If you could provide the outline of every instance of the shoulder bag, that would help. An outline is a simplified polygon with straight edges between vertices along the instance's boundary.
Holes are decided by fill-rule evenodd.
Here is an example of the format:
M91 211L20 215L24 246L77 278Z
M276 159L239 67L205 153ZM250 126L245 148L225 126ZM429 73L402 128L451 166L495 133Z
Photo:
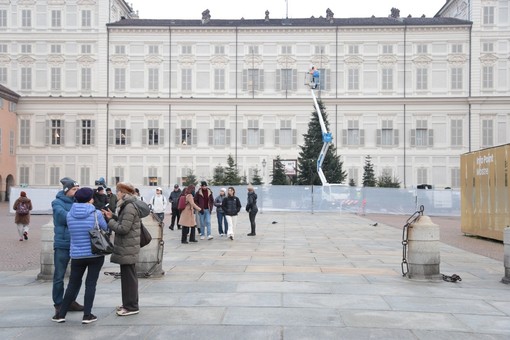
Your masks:
M97 219L97 213L98 212L94 211L95 220L95 224L93 228L89 230L91 246L92 253L98 255L108 255L113 252L114 246L110 240L108 233L99 227Z

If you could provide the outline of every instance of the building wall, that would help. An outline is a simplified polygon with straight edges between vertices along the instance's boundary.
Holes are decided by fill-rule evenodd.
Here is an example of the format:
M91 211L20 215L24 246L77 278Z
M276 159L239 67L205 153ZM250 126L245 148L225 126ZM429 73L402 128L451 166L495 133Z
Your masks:
M17 174L16 154L17 140L17 133L16 104L16 100L9 94L4 93L2 89L0 89L0 201L4 201L8 196L10 186L16 184Z

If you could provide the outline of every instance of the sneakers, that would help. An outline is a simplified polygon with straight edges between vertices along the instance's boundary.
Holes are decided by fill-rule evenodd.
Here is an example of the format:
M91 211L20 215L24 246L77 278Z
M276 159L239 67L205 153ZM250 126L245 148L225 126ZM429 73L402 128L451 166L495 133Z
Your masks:
M174 230L174 226L170 225L169 228L170 230Z
M24 239L27 240L28 240L28 232L25 231L23 234Z
M205 236L200 236L200 239L203 240L205 239Z
M118 309L116 313L118 316L127 316L137 314L139 313L139 310L134 311L130 311L122 307L119 311Z
M65 322L65 318L60 316L59 314L55 314L52 318L51 320L54 322L58 323L62 323Z
M84 306L79 304L78 302L74 301L70 304L70 305L68 310L71 311L75 312L79 311L83 311L84 310Z
M91 314L87 315L84 315L82 320L82 324L89 324L93 322L97 321L97 317L95 315Z
M225 235L222 233L221 232L220 237L223 237Z
M208 240L212 240L213 238L212 234L211 236L210 234L207 238Z

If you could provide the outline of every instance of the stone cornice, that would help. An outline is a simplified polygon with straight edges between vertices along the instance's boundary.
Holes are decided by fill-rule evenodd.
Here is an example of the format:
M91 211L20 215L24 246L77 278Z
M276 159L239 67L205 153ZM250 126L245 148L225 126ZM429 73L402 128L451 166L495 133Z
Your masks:
M34 64L36 60L32 57L30 56L26 56L26 55L18 58L18 62L23 65L26 66Z
M0 64L7 64L11 62L11 59L9 55L0 55Z
M447 59L450 64L457 65L462 65L466 63L467 63L467 56L464 54L451 54L453 55L449 55Z
M90 56L86 55L85 55L77 58L77 61L80 65L85 66L89 66L95 63L96 61L95 59Z
M425 55L420 55L412 60L414 64L415 64L418 66L428 66L432 61L433 60L429 57Z
M262 57L259 55L245 55L244 62L247 67L248 68L252 68L254 69L261 68L263 61Z
M286 68L284 69L292 68L296 68L296 64L297 60L287 55L283 55L285 56L281 56L277 57L277 62L278 68Z
M495 64L498 59L498 57L493 54L485 54L480 57L480 60L483 66L491 66Z
M162 64L163 60L160 56L152 55L150 55L145 58L145 63L154 65L158 65Z
M344 60L345 64L347 64L350 66L358 66L362 64L364 60L361 57L357 56L347 56Z
M226 67L229 63L230 62L228 58L224 56L213 56L210 60L211 65L212 65L218 68L219 67Z
M49 55L47 59L47 62L52 65L60 65L64 64L65 60L64 56L60 55Z
M397 59L395 55L381 55L378 60L380 64L385 65L393 65L397 63Z
M113 63L111 64L127 66L129 62L129 58L127 56L121 55L115 55L111 57L110 60Z
M196 60L194 56L190 55L184 55L179 58L178 63L182 66L193 66L196 62Z

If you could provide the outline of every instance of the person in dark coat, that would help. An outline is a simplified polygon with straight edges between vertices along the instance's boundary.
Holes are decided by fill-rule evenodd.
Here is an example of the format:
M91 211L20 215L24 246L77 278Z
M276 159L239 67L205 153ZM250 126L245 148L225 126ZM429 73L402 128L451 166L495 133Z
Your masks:
M106 192L108 200L109 205L108 208L111 211L115 214L116 213L117 205L117 197L114 193L113 195L111 188L106 188Z
M141 219L138 211L135 205L137 198L135 189L130 183L118 182L116 189L119 209L116 217L111 211L102 209L102 211L108 221L108 228L115 232L114 243L114 249L110 261L120 265L122 305L117 307L117 315L122 316L126 316L140 313L139 312L138 278L135 266L138 260L140 249L140 243Z
M220 193L215 199L214 202L214 206L216 207L216 211L218 224L218 231L220 235L220 237L223 237L228 231L228 226L225 215L222 208L222 204L223 200L226 196L227 191L225 188L221 188Z
M246 235L248 236L255 236L256 234L256 227L255 218L258 211L257 202L257 195L254 191L253 185L249 185L247 188L248 193L247 196L247 201L246 210L249 214L249 216L251 227L251 232Z
M30 211L33 209L31 200L26 196L26 191L21 191L20 196L14 203L13 208L16 212L15 217L15 223L17 226L19 237L19 241L28 240L28 235L30 220Z
M94 200L93 205L99 210L105 209L106 205L108 202L108 198L105 192L104 187L100 186L95 190L93 198Z
M171 223L169 227L169 229L174 230L174 227L177 222L178 229L182 229L181 228L179 224L180 212L178 208L178 204L179 198L181 194L181 189L180 189L178 184L174 184L174 190L170 193L169 200L170 204L171 202L172 214Z
M235 190L233 187L229 187L228 190L227 197L223 200L222 204L222 208L226 217L228 226L228 230L227 235L230 239L230 240L234 240L234 232L236 227L237 221L237 216L241 208L241 204L239 198L235 196Z

